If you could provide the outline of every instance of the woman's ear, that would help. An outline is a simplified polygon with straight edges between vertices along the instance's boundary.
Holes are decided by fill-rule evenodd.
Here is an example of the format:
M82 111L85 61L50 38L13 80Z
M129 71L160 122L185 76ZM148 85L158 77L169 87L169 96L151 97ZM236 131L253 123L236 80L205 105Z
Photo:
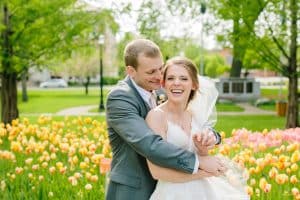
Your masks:
M199 89L199 84L193 84L192 89L192 90L196 90Z

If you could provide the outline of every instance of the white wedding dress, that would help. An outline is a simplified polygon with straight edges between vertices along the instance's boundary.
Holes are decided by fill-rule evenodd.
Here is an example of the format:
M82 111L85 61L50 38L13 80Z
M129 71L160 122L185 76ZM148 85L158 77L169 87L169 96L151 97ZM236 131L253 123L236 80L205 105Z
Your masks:
M151 200L197 200L195 199L204 200L248 200L250 199L246 193L235 187L231 184L228 181L225 177L210 177L183 183L177 183L167 182L160 180L158 182L155 190L150 199ZM193 143L191 138L178 125L168 121L167 141L176 145L183 148L193 151ZM196 125L194 121L192 121L192 132L195 132L197 130Z
M235 187L234 184L230 183L227 177L222 176L220 177L212 177L181 183L175 183L159 180L150 200L226 200L249 200L250 198L246 193L243 185L239 185L239 187ZM167 132L166 139L167 141L187 150L194 152L195 150L192 138L193 133L198 132L212 125L216 122L213 109L215 104L217 93L213 94L214 88L207 80L199 78L200 83L200 87L202 83L202 89L199 95L197 96L201 98L201 102L197 97L196 100L198 102L189 105L193 118L191 124L191 134L189 135L178 125L170 121L167 121ZM195 114L197 110L202 112ZM205 113L207 114L200 114Z

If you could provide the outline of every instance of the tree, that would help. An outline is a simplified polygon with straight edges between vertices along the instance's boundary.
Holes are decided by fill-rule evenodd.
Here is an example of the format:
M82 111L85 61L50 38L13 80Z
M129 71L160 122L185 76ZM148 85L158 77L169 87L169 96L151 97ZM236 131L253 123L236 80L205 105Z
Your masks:
M299 12L300 2L296 0L283 1L269 0L266 5L261 5L261 0L256 0L261 8L266 8L260 17L262 22L256 25L256 29L248 29L252 37L248 39L251 40L251 44L255 44L256 53L263 61L268 63L271 68L288 78L289 82L288 89L288 109L286 119L286 128L296 127L299 126L299 120L298 116L299 112L298 99L298 88L299 66L297 58L297 51L299 47L299 39L297 43L297 37L298 39L300 30L298 26L299 24Z
M56 71L58 72L62 72L66 73L71 76L74 77L80 78L82 80L85 87L85 92L87 96L88 94L88 89L90 82L91 77L95 79L95 75L99 74L99 54L96 48L90 48L93 49L93 52L86 51L74 52L71 57L70 59L69 59L64 63L60 65L57 65Z
M0 43L1 47L1 79L2 83L1 100L2 111L1 115L3 123L9 123L19 116L17 104L17 80L19 76L31 66L35 65L38 66L43 65L57 55L68 57L74 49L86 44L90 32L94 29L93 26L98 24L100 15L94 12L88 12L75 0L28 1L25 2L17 0L2 0L0 4L1 10L0 12L2 20L0 27L1 35Z
M266 4L266 0L260 0L260 3L256 1L248 0L243 1L235 0L214 0L212 4L209 4L217 17L232 23L232 29L227 32L222 38L227 40L231 43L233 51L233 59L231 68L230 73L230 77L240 77L243 66L243 61L245 54L251 43L249 41L250 36L255 27L255 24L260 14L263 10Z
M225 65L225 61L224 60L221 56L217 55L210 55L205 57L206 61L205 64L205 74L211 77L215 78L223 74L225 73L223 72L229 71L230 67Z

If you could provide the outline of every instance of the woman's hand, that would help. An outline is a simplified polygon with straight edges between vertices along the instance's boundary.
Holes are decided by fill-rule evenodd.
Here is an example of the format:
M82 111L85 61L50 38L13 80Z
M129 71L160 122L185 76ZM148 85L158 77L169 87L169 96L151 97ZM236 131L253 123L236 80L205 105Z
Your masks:
M202 133L198 133L193 135L193 141L199 155L202 156L208 155L208 150L213 149L215 145L216 141L215 135L210 131L207 130Z

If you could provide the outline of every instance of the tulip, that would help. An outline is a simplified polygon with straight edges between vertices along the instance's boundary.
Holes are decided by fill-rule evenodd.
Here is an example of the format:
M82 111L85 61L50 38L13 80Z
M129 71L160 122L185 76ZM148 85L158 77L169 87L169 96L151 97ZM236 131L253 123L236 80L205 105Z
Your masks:
M90 184L86 184L85 187L86 190L91 190L92 189L92 185Z

